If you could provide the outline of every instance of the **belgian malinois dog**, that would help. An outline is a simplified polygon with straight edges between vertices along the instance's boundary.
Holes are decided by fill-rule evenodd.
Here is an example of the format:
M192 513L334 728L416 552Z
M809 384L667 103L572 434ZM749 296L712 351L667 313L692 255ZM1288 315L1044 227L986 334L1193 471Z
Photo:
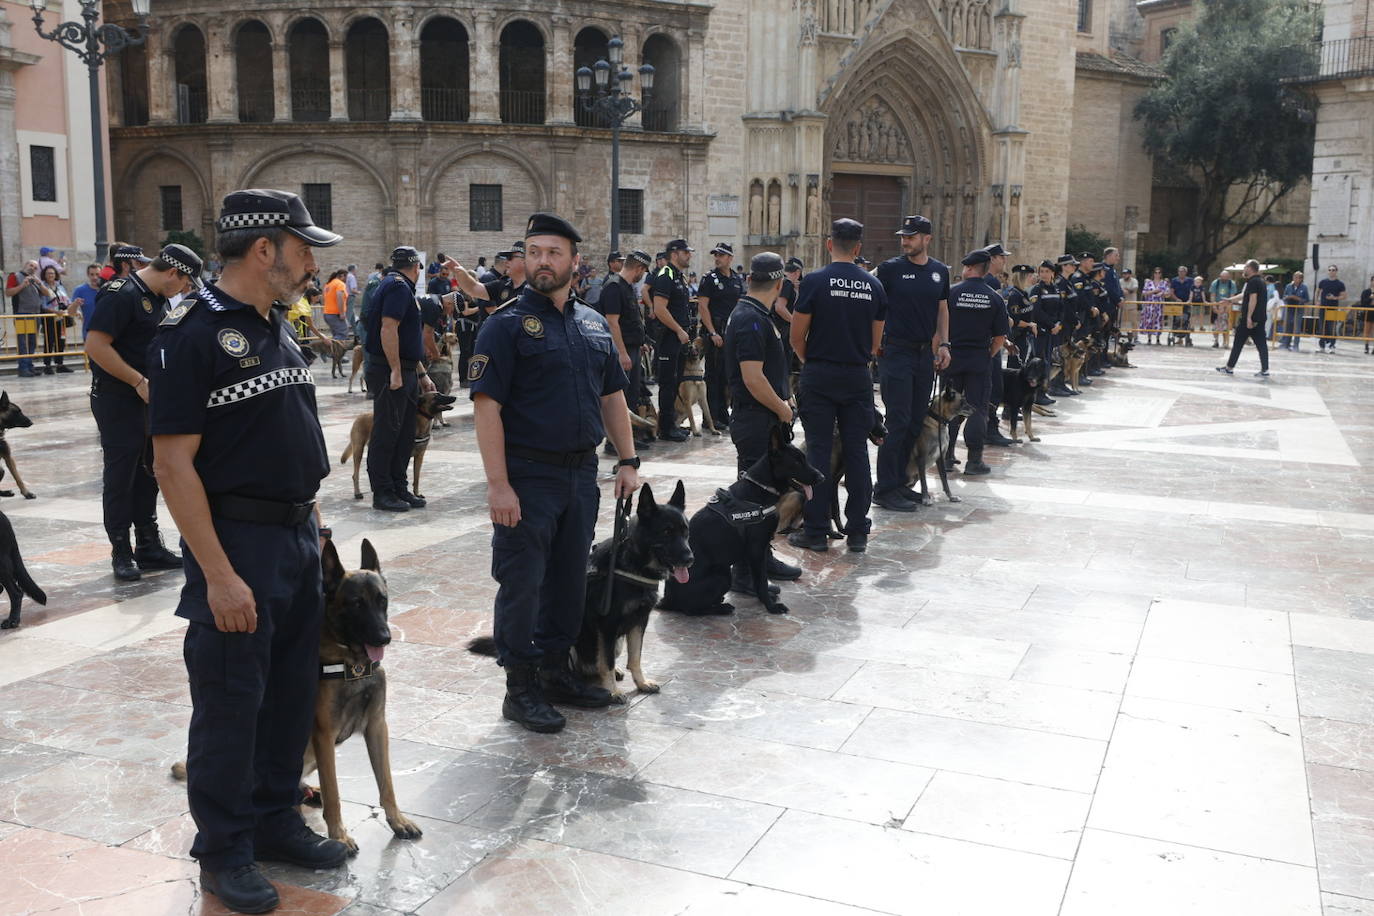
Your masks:
M919 479L921 491L921 504L929 506L935 502L928 488L927 469L932 462L936 463L943 490L950 502L960 502L961 498L953 495L949 486L945 455L953 450L953 443L949 441L948 426L954 419L971 417L974 407L961 392L949 387L943 387L935 394L928 409L907 466L908 487L914 487L914 483Z
M710 411L704 374L705 369L704 345L701 338L697 338L685 349L683 368L675 408L680 417L685 416L689 423L691 434L695 436L702 436L702 432L698 429L694 408L699 406L702 413L702 428L717 436L722 434L714 424Z
M419 395L414 448L412 454L412 494L422 496L419 483L423 458L428 446L433 423L443 412L452 409L457 400L455 396L441 394L437 390ZM364 499L360 486L360 471L373 426L373 413L369 412L358 415L350 431L350 440L339 461L345 465L352 456L353 468L354 499Z
M9 399L7 392L0 392L0 458L14 480L20 492L25 499L34 499L35 495L27 487L19 474L9 445L5 438L5 430L13 428L27 428L32 426L34 422L25 415L20 407ZM0 491L0 496L13 496L11 491Z

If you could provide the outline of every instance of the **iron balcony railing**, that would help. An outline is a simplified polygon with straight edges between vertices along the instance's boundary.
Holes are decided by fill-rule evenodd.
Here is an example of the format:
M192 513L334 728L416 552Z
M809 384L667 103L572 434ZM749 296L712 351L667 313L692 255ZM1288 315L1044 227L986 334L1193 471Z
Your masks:
M674 132L677 128L677 116L676 105L671 102L655 102L645 106L642 115L642 122L643 130L647 132Z
M1315 51L1308 48L1297 49L1298 61L1293 74L1284 81L1296 83L1312 83L1330 80L1355 78L1374 75L1374 35L1352 38L1323 41L1316 44Z
M515 124L543 124L545 120L545 94L542 90L537 91L502 89L499 93L501 122Z
M356 121L372 122L389 120L391 113L390 92L389 88L348 88L347 95L349 120Z
M291 87L292 120L299 122L313 122L328 121L330 117L330 91L327 84L317 85L307 85Z
M469 117L469 99L467 90L447 88L421 88L421 96L422 118L426 121L443 122L466 122Z
M184 84L177 84L177 121L181 124L193 124L206 122L208 111L206 90L193 88Z
M244 123L269 123L275 118L273 90L264 90L240 91L238 100L239 120Z

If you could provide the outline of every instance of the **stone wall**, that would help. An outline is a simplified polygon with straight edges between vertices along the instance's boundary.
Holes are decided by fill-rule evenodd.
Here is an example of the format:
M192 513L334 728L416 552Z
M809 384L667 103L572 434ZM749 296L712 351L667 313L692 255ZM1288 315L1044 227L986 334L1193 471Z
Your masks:
M1022 58L1025 69L1022 86L1020 127L1029 132L1025 142L1026 155L1025 184L1022 201L1024 217L1024 248L1028 255L1042 257L1062 252L1068 213L1072 158L1072 133L1075 104L1075 35L1077 3L1073 0L1039 0L1021 5L1028 15L1022 30Z
M1131 116L1135 105L1148 86L1142 81L1111 77L1080 70L1075 83L1072 155L1067 217L1068 226L1079 224L1108 238L1128 256L1134 249L1135 237L1127 237L1148 220L1152 178L1152 161L1143 149L1141 125Z

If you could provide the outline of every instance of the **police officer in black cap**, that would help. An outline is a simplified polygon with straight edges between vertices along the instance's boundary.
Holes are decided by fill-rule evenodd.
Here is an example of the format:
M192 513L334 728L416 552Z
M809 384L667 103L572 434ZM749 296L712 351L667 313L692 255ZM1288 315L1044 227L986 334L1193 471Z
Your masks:
M985 441L987 445L1003 447L1014 444L1011 439L1001 434L999 427L998 409L1003 400L1003 380L1002 371L1004 363L1003 353L1001 349L992 356L989 366L989 407ZM1000 297L1002 288L1000 278L1006 267L1006 263L1010 252L1006 251L1000 243L993 243L984 249L990 256L984 280L993 291L998 292ZM1004 299L1003 302L1004 313L1010 322L1010 314Z
M667 262L653 278L650 292L653 314L662 327L656 350L657 365L659 438L680 443L688 438L688 433L678 428L675 406L679 386L683 349L691 339L692 330L689 309L690 294L685 273L693 250L684 239L674 239L666 247Z
M935 371L948 365L948 303L950 284L949 267L928 254L933 231L932 223L922 215L907 216L898 232L904 255L888 259L875 271L887 294L889 310L879 361L881 391L886 412L887 435L878 451L875 504L892 511L915 512L917 494L907 486L907 467L928 408Z
M851 219L835 219L827 246L833 263L807 276L802 285L791 330L793 348L803 364L799 402L809 461L813 468L829 468L837 422L844 454L845 478L847 492L845 533L850 551L863 552L867 545L872 484L867 445L875 420L870 364L882 338L888 298L880 282L853 262L860 253L863 225ZM825 478L814 490L805 507L805 528L788 536L793 546L820 552L827 551L831 501L836 498L835 481Z
M621 367L627 373L626 399L628 407L633 411L637 409L642 388L642 368L641 353L646 340L644 316L635 288L653 261L643 250L633 250L620 269L609 275L601 291L598 309L605 317L616 346ZM641 438L636 430L636 447L641 450L650 447L651 443Z
M1057 281L1059 267L1056 262L1046 259L1038 265L1038 280L1028 291L1027 298L1033 308L1031 321L1036 325L1035 352L1044 362L1044 383L1036 396L1035 403L1046 407L1057 402L1042 389L1048 388L1052 375L1052 359L1062 328L1063 296Z
M493 522L492 573L500 586L494 606L494 635L498 660L507 669L503 716L536 732L556 732L566 723L550 702L592 708L610 705L610 692L587 684L568 667L568 653L582 624L587 566L598 510L596 446L608 433L618 454L615 497L629 497L638 487L637 466L623 391L626 381L605 318L573 297L570 288L578 266L578 233L568 222L554 215L539 213L530 217L525 237L530 284L515 303L494 313L483 325L469 370L478 443L486 473L490 514Z
M482 282L453 258L444 263L451 271L460 290L479 307L478 315L479 323L497 309L518 297L524 289L527 281L525 253L523 248L500 251L496 257L506 263L505 273L489 281Z
M705 343L705 376L708 404L714 425L723 428L729 425L731 417L727 391L725 364L722 358L723 338L729 317L744 293L743 279L732 269L734 253L731 244L721 242L710 251L715 260L715 267L703 277L698 289L698 313L702 326L702 337Z
M263 913L277 905L277 893L253 861L284 861L307 868L334 868L349 855L345 843L313 833L299 813L302 760L314 719L314 700L321 673L318 658L323 608L321 537L315 494L329 468L311 373L283 315L282 302L296 302L317 269L311 248L335 245L341 237L315 226L297 195L269 189L229 193L218 221L218 249L225 266L220 280L187 298L165 316L150 352L151 418L158 478L182 536L187 576L176 614L190 620L183 646L192 702L186 763L189 807L198 832L190 853L200 862L202 886L236 912Z
M780 334L789 367L789 373L792 383L791 389L795 397L798 388L800 365L797 361L791 346L790 332L792 319L805 266L800 258L793 256L785 262L785 273L781 291L773 305L772 319Z
M91 408L99 431L103 457L102 504L104 525L111 543L113 574L121 581L139 580L142 570L182 569L182 558L164 547L156 519L157 483L148 464L147 404L149 392L147 374L148 345L167 310L168 298L181 292L188 282L199 286L202 260L188 248L175 244L166 246L151 263L138 249L116 251L135 263L147 264L128 275L111 281L98 291L85 347L92 364ZM133 525L136 546L130 547L129 526Z
M985 248L968 253L961 262L966 269L966 278L950 289L950 324L951 363L945 374L945 384L963 392L975 412L966 421L965 434L968 460L963 469L964 475L975 476L990 474L990 468L982 461L989 393L988 389L989 365L993 354L1001 351L1008 329L1006 310L1000 294L989 287L984 278L991 257ZM947 464L952 464L959 424L957 418L950 426Z

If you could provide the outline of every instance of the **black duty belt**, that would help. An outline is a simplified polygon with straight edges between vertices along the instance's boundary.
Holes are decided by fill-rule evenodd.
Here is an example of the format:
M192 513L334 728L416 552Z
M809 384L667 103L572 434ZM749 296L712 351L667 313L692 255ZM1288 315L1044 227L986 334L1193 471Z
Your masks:
M885 346L889 344L896 344L904 346L919 347L923 346L928 347L931 342L930 338L919 340L888 335L884 337L883 342Z
M577 451L557 452L515 445L507 444L506 449L507 456L527 459L542 463L565 468L578 468L595 458L595 448Z
M229 520L287 526L294 526L302 524L314 515L315 501L296 503L257 499L228 494L209 496L209 503L212 515Z

